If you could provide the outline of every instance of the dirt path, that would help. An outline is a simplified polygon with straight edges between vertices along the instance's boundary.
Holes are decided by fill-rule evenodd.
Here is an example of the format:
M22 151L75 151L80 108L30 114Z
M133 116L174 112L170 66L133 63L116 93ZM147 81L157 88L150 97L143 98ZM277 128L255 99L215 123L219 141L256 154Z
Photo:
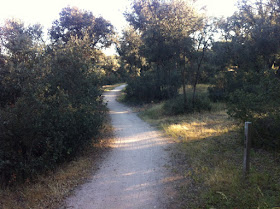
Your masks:
M100 168L92 178L86 183L77 189L73 196L69 197L66 201L66 208L93 209L128 209L135 208L139 209L164 208L170 208L169 204L172 197L172 178L167 171L169 161L168 152L169 147L168 140L163 137L154 129L149 125L141 120L131 109L117 102L116 97L124 86L124 84L105 94L105 100L107 100L115 132L116 139L112 144L113 148L108 154L105 160L101 163Z

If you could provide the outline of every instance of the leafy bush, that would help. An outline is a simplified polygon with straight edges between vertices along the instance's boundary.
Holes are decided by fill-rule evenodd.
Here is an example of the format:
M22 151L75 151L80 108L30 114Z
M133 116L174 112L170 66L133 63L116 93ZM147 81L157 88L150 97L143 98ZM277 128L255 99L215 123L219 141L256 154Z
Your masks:
M187 101L188 101L185 106L184 103L184 99L183 95L180 95L175 98L172 99L165 102L163 107L165 115L177 115L186 113L199 112L206 110L209 111L211 110L211 103L207 96L208 95L199 95L196 97L194 105L193 106L192 100L192 96L189 94L187 97Z
M280 123L280 98L279 94L280 90L280 81L272 72L271 74L267 73L266 75L260 78L260 82L258 84L246 83L243 89L237 90L233 92L230 96L228 106L230 115L243 121L251 121L253 125L254 131L254 145L260 147L264 147L276 149L280 150L280 131L279 127Z
M76 153L89 143L98 133L101 126L106 109L102 103L99 75L95 71L93 66L86 56L88 48L85 47L87 43L82 40L72 40L62 47L54 48L48 51L36 65L41 65L41 69L34 68L27 71L21 71L25 79L21 84L20 95L16 97L11 97L0 109L0 184L5 185L20 181L23 181L34 176L43 171L54 168L60 163L75 157ZM14 73L20 70L18 66L14 66L14 70L10 71L9 77L15 77ZM3 81L1 85L6 85ZM10 88L6 88L8 92Z
M118 73L113 73L109 75L105 75L103 79L103 84L106 85L111 85L123 82L124 81L123 77L122 79Z
M222 101L226 99L226 94L224 89L220 88L213 86L215 87L209 87L208 89L209 95L209 99L214 102L217 102Z
M224 101L228 101L229 97L229 95L237 89L241 89L243 86L243 82L244 78L242 73L237 74L231 71L227 71L229 72L222 72L218 73L212 81L212 83L214 86L208 88L209 98L214 102Z
M176 72L171 73L170 77L168 79L163 75L162 74L159 78L154 72L145 72L142 76L133 78L127 81L126 94L127 99L140 103L146 103L154 101L160 101L162 100L171 98L177 95L178 90L180 86L180 82L178 82L179 78Z

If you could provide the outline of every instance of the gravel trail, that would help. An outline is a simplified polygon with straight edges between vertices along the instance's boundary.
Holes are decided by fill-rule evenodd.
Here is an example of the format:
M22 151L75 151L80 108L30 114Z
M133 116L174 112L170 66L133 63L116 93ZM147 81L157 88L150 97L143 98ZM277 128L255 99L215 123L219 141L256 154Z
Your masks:
M143 121L128 107L116 101L116 97L125 86L125 84L110 91L105 94L105 101L108 101L108 108L109 108L113 126L115 131L115 138L112 144L112 149L100 164L100 167L88 182L77 188L73 195L66 200L66 208L89 209L133 209L172 208L169 204L173 194L172 181L174 180L167 170L169 162L168 152L169 148L169 140L161 136L159 132Z

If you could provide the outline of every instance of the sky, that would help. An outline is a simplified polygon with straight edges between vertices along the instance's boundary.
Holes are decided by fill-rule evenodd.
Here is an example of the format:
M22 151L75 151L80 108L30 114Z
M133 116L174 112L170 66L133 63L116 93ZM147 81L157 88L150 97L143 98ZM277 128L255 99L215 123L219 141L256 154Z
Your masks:
M0 25L2 25L6 19L12 18L21 19L26 25L40 23L44 28L44 32L47 33L47 31L51 26L53 21L59 18L59 14L62 9L67 6L76 6L81 9L87 10L92 12L94 16L101 16L110 21L116 28L119 33L127 24L123 16L123 12L130 7L130 0L40 0L2 0L0 10ZM235 7L237 0L199 0L196 4L200 7L206 4L208 15L215 16L228 16L232 15L236 8Z

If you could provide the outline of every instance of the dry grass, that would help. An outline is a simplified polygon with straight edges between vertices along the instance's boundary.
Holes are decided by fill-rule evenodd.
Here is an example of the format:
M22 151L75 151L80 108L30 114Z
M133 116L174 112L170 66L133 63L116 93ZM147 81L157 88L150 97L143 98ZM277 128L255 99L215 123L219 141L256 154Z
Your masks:
M202 140L210 137L219 136L227 133L236 129L236 125L231 120L227 120L228 117L225 111L215 114L215 115L210 113L196 114L191 115L187 118L181 122L176 124L162 124L163 128L167 134L177 139L180 138L186 141L197 140Z
M7 209L19 209L28 208L41 209L49 208L54 209L62 206L64 200L77 186L86 181L89 176L91 176L98 167L99 162L101 161L105 151L108 150L108 144L112 136L112 128L108 120L108 122L104 127L101 134L99 143L94 143L83 152L83 153L70 163L66 163L57 168L56 171L50 172L44 175L42 175L32 182L28 182L11 188L0 189L0 208Z
M198 84L196 91L198 94L201 93L207 93L207 90L210 85L206 84ZM193 87L190 85L186 85L186 90L187 92L191 92L193 91ZM182 86L179 90L179 94L183 94L183 88Z
M147 107L139 115L145 120L161 129L176 142L175 148L172 155L173 163L172 171L177 175L181 176L183 180L177 185L180 194L177 198L179 208L236 208L240 209L255 208L275 208L280 206L280 154L266 151L253 149L251 152L251 168L248 182L244 182L242 176L243 148L243 125L233 120L227 115L224 104L214 104L213 112L206 112L177 116L164 116L162 109L162 103ZM203 87L205 92L205 85Z

